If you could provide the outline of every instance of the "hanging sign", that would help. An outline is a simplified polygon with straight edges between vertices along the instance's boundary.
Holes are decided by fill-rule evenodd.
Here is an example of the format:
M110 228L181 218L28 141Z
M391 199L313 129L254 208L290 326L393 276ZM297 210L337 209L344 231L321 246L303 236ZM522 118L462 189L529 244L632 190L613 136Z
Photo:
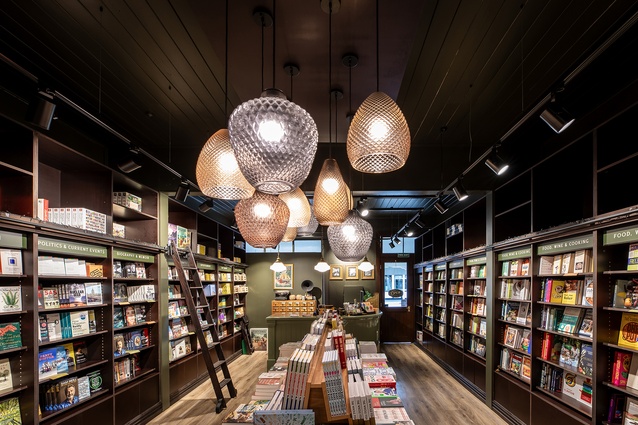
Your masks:
M67 241L45 238L38 238L38 252L45 252L88 257L107 258L107 248L99 246Z
M555 254L579 250L593 247L593 234L590 234L556 241L538 246L537 251L538 255L544 255Z
M400 289L393 289L389 291L388 290L388 295L393 298L398 298L402 297L403 293L404 292Z
M113 251L113 259L116 260L128 261L150 263L154 263L155 259L153 255L123 250L115 248Z

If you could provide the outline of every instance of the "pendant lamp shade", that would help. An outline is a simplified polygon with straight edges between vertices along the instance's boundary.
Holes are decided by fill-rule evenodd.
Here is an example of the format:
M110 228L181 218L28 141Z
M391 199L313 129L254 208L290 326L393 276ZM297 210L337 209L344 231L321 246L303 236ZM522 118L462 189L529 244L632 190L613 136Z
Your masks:
M282 239L285 233L289 219L289 212L288 208L284 202L276 196L255 191L252 197L245 199L239 201L235 208L235 218L240 232L247 243L256 248L275 248Z
M357 215L356 211L350 211L347 218L340 224L328 226L328 236L329 244L335 256L340 260L346 262L356 262L362 259L366 255L371 243L373 234L372 226Z
M236 108L230 116L228 124L231 144L241 171L251 185L261 192L272 194L288 192L300 186L309 174L317 150L318 134L316 124L310 115L302 108L287 99L281 91L274 89L268 89L258 98L243 103Z
M269 267L271 271L278 272L282 272L286 270L287 268L285 264L280 260L279 254L278 253L277 258L273 264Z
M284 201L288 207L290 212L290 217L288 227L292 227L296 228L308 225L311 215L311 211L309 202L302 190L297 188L291 192L283 193L278 196Z
M345 183L336 160L329 158L324 161L323 165L318 178L314 193L314 212L319 224L326 226L338 224L344 221L348 215L350 198L349 189Z
M296 238L297 234L297 227L287 227L284 235L281 241L282 242L290 242L294 240Z
M212 198L232 200L244 199L249 197L254 193L254 188L250 185L241 172L230 143L229 133L227 129L221 129L212 135L207 141L200 152L196 166L196 176L198 184L204 194Z
M330 270L330 265L324 260L323 256L322 256L319 261L314 267L314 270L323 273L329 270Z
M358 269L364 272L366 272L370 271L374 269L374 266L369 261L366 254L363 261L360 265L359 263Z
M319 224L317 219L314 213L314 207L315 206L311 205L311 214L310 219L307 225L297 228L297 236L310 236L314 234L317 229Z
M351 164L355 170L367 173L386 173L402 168L409 156L411 139L409 129L403 114L396 103L386 94L378 91L369 95L356 112L348 131L347 140L347 154Z

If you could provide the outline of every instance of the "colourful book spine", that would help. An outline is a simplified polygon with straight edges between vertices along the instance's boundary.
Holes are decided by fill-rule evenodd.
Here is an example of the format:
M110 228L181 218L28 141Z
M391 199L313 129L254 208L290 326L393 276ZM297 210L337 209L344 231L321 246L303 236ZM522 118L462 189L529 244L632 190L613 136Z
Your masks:
M631 353L616 351L614 365L612 371L612 384L621 387L626 387L632 355Z

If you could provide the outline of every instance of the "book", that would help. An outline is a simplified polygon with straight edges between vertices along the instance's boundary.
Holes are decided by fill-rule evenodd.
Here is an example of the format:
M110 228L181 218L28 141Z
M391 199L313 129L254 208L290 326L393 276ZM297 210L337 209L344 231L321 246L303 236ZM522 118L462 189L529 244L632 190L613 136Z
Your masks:
M561 274L566 274L573 273L573 263L572 261L573 253L565 253L562 258L561 265Z
M43 303L44 309L55 309L60 308L59 296L57 288L51 287L45 287L42 289Z
M562 303L563 299L563 292L565 285L565 281L560 280L552 279L551 286L551 291L550 298L549 302L556 303Z
M113 327L116 329L123 328L125 325L124 315L122 307L117 306L115 307L114 308L114 322Z
M85 285L82 283L72 283L70 284L66 284L66 289L69 296L68 303L70 307L74 307L85 306L87 303Z
M84 283L84 287L85 285L86 303L88 305L95 305L103 303L102 286L101 282L88 282Z
M511 372L517 375L521 375L522 365L524 356L523 356L515 352L511 354L511 359L509 367L510 372Z
M553 257L552 270L552 274L556 275L561 274L562 267L562 260L563 256L561 255L556 255Z
M594 325L593 318L593 314L591 310L587 310L585 313L578 331L578 335L593 338L593 329Z
M592 277L588 277L584 280L582 293L581 304L585 306L593 306L594 298L594 281Z
M22 310L22 295L21 286L0 286L0 312L18 312Z
M612 384L623 388L626 387L629 370L631 365L632 357L632 353L617 350L614 354L614 362L612 368Z
M70 321L71 333L72 337L82 336L91 333L89 321L89 310L82 310L80 311L71 311L69 317L70 315Z
M133 326L137 323L136 320L135 310L134 306L130 305L125 307L124 308L124 314L125 326Z
M0 249L0 274L15 275L22 275L22 252L19 250L4 249Z
M519 309L516 318L516 323L519 324L526 325L527 321L527 318L529 310L529 303L527 302L521 302L519 306Z
M574 307L566 307L563 312L562 318L558 324L557 329L558 331L566 333L576 333L578 332L583 313L583 309Z
M76 366L75 353L75 352L73 344L74 343L66 343L61 346L63 347L65 351L65 355L69 369Z
M114 337L114 357L118 357L122 356L126 354L125 342L124 337L122 334L116 334Z
M580 302L583 281L577 280L566 280L562 295L562 304L575 305Z
M10 362L8 358L0 359L0 392L3 391L8 390L13 388L12 374Z
M626 395L622 394L615 393L611 395L607 418L607 422L610 424L621 424L624 410Z
M113 302L117 303L121 303L128 302L128 296L127 285L123 283L115 283L113 286Z
M88 352L87 347L85 341L73 341L74 356L76 365L84 364L88 359Z
M586 264L586 252L588 251L583 250L579 250L574 253L573 260L573 272L576 273L584 273L587 271Z
M618 345L623 346L634 349L638 349L638 314L627 313L623 312L622 315L618 339Z
M539 275L547 275L552 274L553 266L553 262L554 258L551 256L541 256L539 260Z
M527 379L531 379L531 359L528 357L524 356L523 359L521 370L521 376Z
M2 423L9 425L18 425L22 424L21 417L19 398L17 397L11 397L13 398L4 399L0 401L0 412L2 412Z
M628 258L627 266L627 270L638 270L638 244L634 243L629 245Z
M134 308L135 312L135 319L137 324L141 324L146 322L147 319L146 306L142 304L136 304Z
M21 335L21 328L19 322L11 322L7 323L0 324L0 350L8 350L14 348L18 348L22 346Z
M593 353L592 344L582 343L581 348L580 355L578 363L578 372L591 377L593 374Z
M503 343L505 345L513 348L517 348L519 341L521 337L521 329L517 327L511 326L507 326L505 331L505 335Z
M518 347L521 350L528 353L529 354L531 354L531 329L523 329L520 343Z
M578 364L580 357L580 351L581 341L575 340L569 338L564 340L560 352L559 363L576 368Z
M509 276L510 274L510 262L508 261L504 261L502 264L502 271L501 275L504 276Z

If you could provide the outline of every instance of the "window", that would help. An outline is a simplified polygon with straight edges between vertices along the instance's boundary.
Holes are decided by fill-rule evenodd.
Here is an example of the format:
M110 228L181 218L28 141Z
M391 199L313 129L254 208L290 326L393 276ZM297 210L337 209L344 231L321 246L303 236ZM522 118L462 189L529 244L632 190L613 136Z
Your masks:
M414 254L415 251L414 246L415 238L409 237L403 237L398 239L402 242L399 244L395 244L395 247L393 249L390 245L390 238L382 238L382 253L387 254L400 254L404 253L409 254Z
M306 240L296 240L292 242L281 242L279 245L279 252L284 253L321 253L321 241L317 239L308 239ZM268 248L266 249L253 247L246 243L246 253L278 253L278 248Z
M407 262L384 262L384 293L385 305L388 307L407 307L407 287L408 283L407 278L408 266Z

